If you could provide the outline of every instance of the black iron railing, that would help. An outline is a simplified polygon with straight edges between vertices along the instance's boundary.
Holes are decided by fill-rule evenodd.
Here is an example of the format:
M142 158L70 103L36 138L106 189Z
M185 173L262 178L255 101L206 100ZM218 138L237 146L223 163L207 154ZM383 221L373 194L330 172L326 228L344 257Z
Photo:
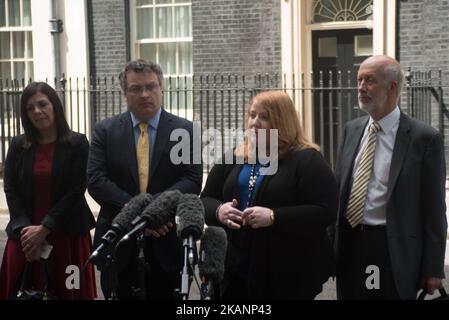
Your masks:
M340 71L335 73L331 72L294 75L266 74L205 74L181 77L169 77L164 80L164 108L169 112L200 123L201 133L212 129L221 134L221 139L211 139L208 135L203 136L202 146L213 143L217 154L236 143L225 144L234 138L232 132L245 127L245 109L252 96L263 90L282 90L287 92L295 103L302 123L313 140L321 146L322 152L331 165L334 165L344 123L363 114L358 107L356 75L349 72ZM73 130L84 133L89 137L95 122L120 113L126 110L126 102L121 91L118 78L114 77L82 78L63 77L48 82L55 87L62 100L68 122ZM409 70L406 77L406 83L401 100L401 109L412 116L434 126L445 136L449 114L444 101L445 95L449 90L449 85L442 82L442 72L413 72ZM0 79L0 164L4 162L9 141L14 136L22 132L20 121L20 99L21 93L26 84L31 81ZM211 160L202 158L207 162Z

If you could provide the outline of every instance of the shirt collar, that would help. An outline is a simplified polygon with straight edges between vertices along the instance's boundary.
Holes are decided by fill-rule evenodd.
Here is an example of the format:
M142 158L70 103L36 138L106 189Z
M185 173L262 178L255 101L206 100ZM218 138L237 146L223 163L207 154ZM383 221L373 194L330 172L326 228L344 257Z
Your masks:
M392 111L392 112L380 120L378 122L381 128L383 133L387 133L391 130L392 130L395 125L399 122L400 118L400 110L398 106ZM370 117L368 125L368 127L375 121Z
M148 125L154 129L157 130L160 119L161 114L162 110L162 106L157 112L151 119L147 121ZM139 125L142 121L138 120L132 112L130 112L131 116L132 123L134 128Z

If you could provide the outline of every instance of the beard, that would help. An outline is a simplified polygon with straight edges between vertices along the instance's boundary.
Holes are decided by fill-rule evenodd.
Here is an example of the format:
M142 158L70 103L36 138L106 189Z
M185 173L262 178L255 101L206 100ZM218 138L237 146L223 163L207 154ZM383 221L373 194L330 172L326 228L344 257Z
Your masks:
M379 95L376 99L368 95L363 96L367 97L371 100L368 102L362 102L359 94L359 98L358 100L360 109L370 114L375 113L373 114L378 113L384 109L385 103L387 99L387 96L382 94L383 95Z

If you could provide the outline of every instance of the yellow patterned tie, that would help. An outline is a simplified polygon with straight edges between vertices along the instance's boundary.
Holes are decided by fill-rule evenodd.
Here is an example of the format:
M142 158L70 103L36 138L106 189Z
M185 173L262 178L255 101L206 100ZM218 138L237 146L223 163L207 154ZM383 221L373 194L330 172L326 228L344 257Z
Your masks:
M141 132L138 140L136 152L137 152L138 171L139 175L139 181L140 193L145 193L148 185L149 171L150 147L148 131L148 123L140 123L139 126Z
M376 145L377 133L381 128L377 122L373 122L371 125L369 130L368 141L363 151L359 165L358 165L353 183L346 213L346 217L348 221L353 228L360 224L363 219L363 214L366 200L368 184L372 175L375 149Z

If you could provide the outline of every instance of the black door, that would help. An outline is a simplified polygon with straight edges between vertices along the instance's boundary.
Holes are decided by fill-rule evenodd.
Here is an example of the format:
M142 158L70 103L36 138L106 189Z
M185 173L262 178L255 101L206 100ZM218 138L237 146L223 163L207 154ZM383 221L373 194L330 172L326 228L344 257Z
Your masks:
M334 165L344 123L361 115L358 105L357 92L357 73L360 65L366 58L372 54L372 31L367 29L351 29L349 30L315 31L312 34L313 78L313 106L314 128L314 141L320 144L324 155L329 162Z

